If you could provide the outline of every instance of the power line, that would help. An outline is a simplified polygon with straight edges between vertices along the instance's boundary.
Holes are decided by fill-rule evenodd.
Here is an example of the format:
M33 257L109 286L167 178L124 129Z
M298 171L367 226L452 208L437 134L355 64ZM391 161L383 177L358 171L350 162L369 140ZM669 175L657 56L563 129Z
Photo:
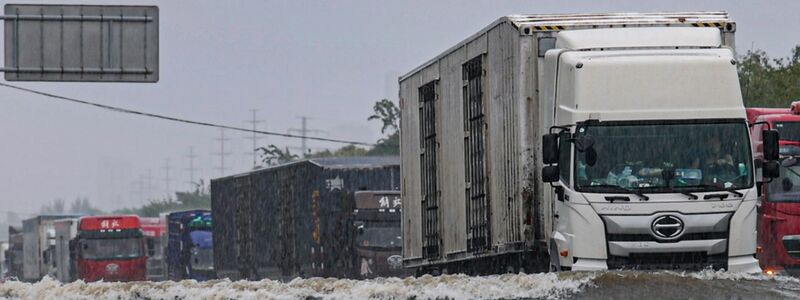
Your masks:
M53 94L0 82L0 86L6 87L26 92L66 101L92 106L117 112L137 115L165 120L203 126L220 128L243 132L254 133L292 138L296 138L329 142L369 146L373 146L376 144L338 139L317 137L304 136L287 133L283 133L249 129L205 122L191 120L151 113L139 111L102 104Z

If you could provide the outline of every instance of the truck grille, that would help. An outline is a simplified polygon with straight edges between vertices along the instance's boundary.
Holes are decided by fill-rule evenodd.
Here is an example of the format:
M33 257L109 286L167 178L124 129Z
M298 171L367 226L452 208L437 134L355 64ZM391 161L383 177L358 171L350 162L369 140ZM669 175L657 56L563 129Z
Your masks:
M693 233L685 234L678 239L671 241L660 241L656 239L650 234L607 234L607 241L646 241L669 242L675 242L687 240L701 240L724 239L728 238L728 232L704 232L702 233Z
M727 254L717 255L708 255L704 252L687 252L685 253L665 253L643 254L632 254L628 257L610 256L607 262L610 269L626 269L649 270L701 270L710 267L716 269L722 269L727 267Z

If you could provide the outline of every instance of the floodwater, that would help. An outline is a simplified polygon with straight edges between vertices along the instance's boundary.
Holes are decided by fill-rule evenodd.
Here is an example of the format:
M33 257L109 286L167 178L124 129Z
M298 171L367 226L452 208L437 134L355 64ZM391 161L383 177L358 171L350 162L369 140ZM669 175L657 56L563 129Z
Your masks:
M760 299L800 299L800 280L792 277L738 274L708 270L690 273L622 271L577 273L572 272L541 274L512 274L477 277L458 275L430 276L366 280L352 280L323 278L297 279L285 283L271 280L253 281L241 281L217 280L205 282L185 281L178 282L92 283L77 282L65 284L46 278L37 283L26 283L11 281L0 283L0 299L162 299L166 300L187 299Z

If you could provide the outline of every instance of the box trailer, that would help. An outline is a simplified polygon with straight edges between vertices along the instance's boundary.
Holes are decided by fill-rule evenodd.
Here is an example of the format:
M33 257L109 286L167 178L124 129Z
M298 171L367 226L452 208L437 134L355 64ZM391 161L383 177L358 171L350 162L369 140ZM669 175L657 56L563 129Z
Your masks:
M22 280L31 282L38 281L46 275L55 275L54 261L55 257L55 232L53 224L57 220L67 218L79 217L75 215L42 215L23 220L23 275Z
M5 253L5 258L4 263L6 267L6 273L3 275L8 278L15 278L19 279L22 278L23 254L23 235L21 227L15 226L8 226L9 247Z
M161 243L166 233L166 220L158 217L148 218L144 217L140 219L142 226L142 231L146 242L147 250L147 280L152 281L161 281L166 280L167 276L166 265L164 251L166 249L166 245Z
M297 277L337 277L358 278L361 265L356 263L357 258L353 245L356 230L354 220L355 199L354 193L358 191L379 191L396 190L399 185L399 166L397 157L343 157L310 159L211 180L211 202L214 215L213 237L214 241L214 266L219 278L288 280ZM382 276L373 272L370 276Z
M70 247L70 242L77 236L78 224L78 218L67 218L54 221L55 242L54 263L56 271L55 278L62 282L71 282L77 280L77 273L72 250Z
M454 272L483 273L555 269L591 270L625 267L681 268L713 266L738 271L759 272L756 254L754 169L733 49L736 25L725 12L689 12L685 13L632 13L519 15L505 16L400 78L402 189L403 201L403 258L405 266L423 273ZM692 165L698 159L704 161L714 139L722 139L724 150L732 152L732 178L722 178L704 166Z

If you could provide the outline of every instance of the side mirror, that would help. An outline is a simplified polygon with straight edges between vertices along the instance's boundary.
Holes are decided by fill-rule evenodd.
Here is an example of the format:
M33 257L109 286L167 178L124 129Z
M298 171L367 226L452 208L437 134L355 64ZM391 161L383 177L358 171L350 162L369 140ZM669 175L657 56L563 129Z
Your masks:
M558 134L552 133L543 135L542 140L542 156L544 164L554 164L558 162L559 147L558 146Z
M779 159L779 135L778 131L774 130L766 130L762 131L764 159L768 161L774 161Z
M543 182L547 182L550 183L558 181L560 176L560 171L558 165L554 166L550 165L552 166L545 166L542 170L542 178Z
M778 161L774 160L764 161L762 168L762 177L765 178L775 178L779 177L780 173L780 165Z
M575 147L578 151L583 152L584 152L592 148L595 143L593 136L587 134L579 137L575 140Z
M593 148L587 148L585 152L585 163L590 167L594 166L596 164L598 156L596 150Z
M782 188L784 192L788 192L792 190L793 186L793 182L788 178L783 178L782 182Z

